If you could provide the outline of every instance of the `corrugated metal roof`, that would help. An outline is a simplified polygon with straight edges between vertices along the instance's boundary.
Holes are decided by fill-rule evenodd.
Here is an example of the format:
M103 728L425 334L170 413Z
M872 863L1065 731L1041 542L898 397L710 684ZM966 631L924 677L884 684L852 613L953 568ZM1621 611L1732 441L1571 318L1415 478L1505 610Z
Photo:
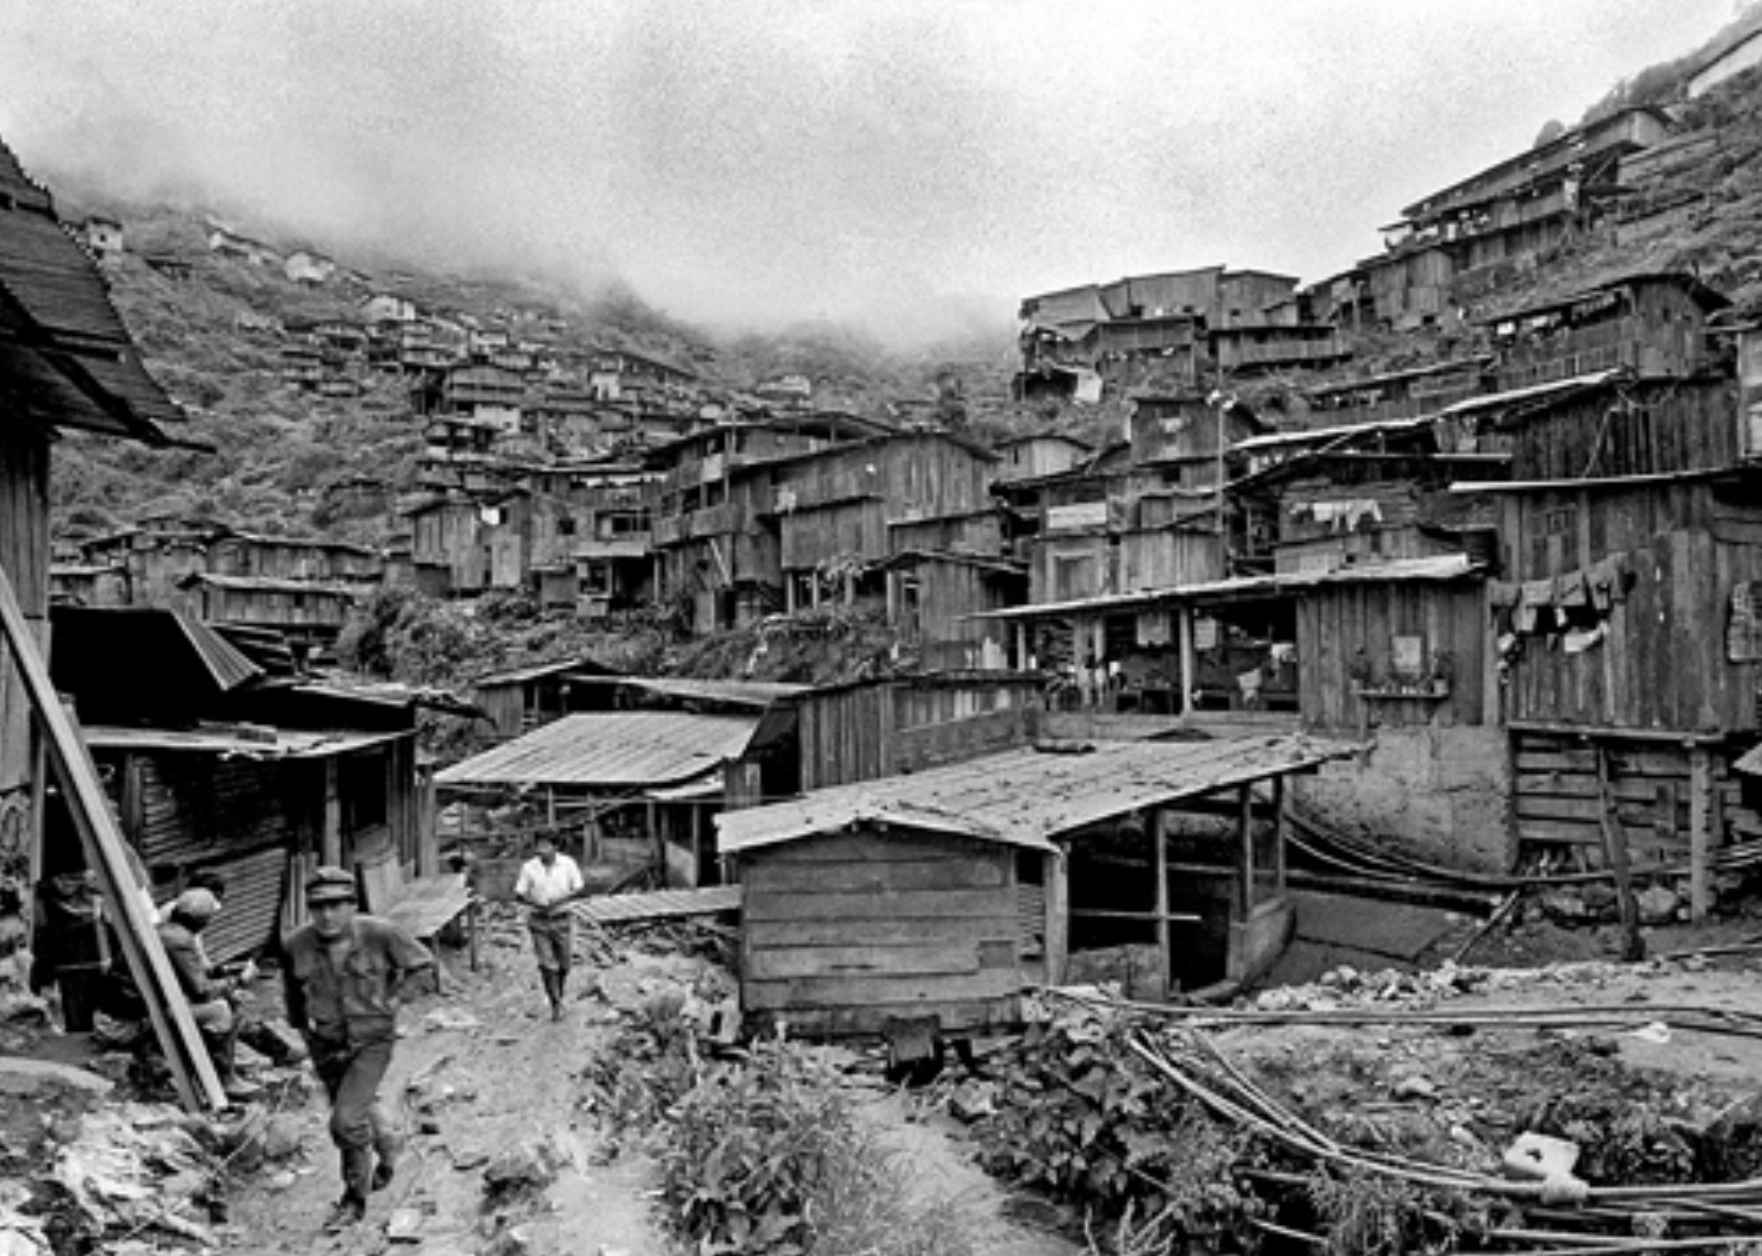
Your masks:
M570 910L576 919L592 925L598 925L714 914L740 909L744 891L738 884L648 893L611 895L589 898L574 905Z
M709 680L682 678L656 678L618 677L616 683L671 697L703 700L753 706L767 706L807 691L811 686L776 682Z
M797 800L723 813L717 817L719 853L729 854L841 830L860 821L880 822L1035 849L1051 849L1052 839L1138 810L1303 770L1352 753L1351 747L1292 735L1261 735L1234 739L1190 742L1102 742L1086 753L1047 753L1028 748L910 774L821 790Z
M1194 601L1224 602L1236 597L1270 594L1338 584L1393 583L1454 580L1478 574L1484 569L1463 554L1353 565L1326 572L1298 572L1264 576L1242 577L1122 594L1027 605L971 614L963 618L977 620L1014 620L1086 612L1115 611Z
M622 711L571 714L517 739L438 772L435 779L441 785L563 785L601 787L655 787L682 783L721 769L724 762L743 754L760 722L756 717L672 712Z
M264 670L207 624L180 611L169 611L179 628L223 691L228 691L265 675Z
M264 740L218 729L202 730L99 726L83 727L83 739L94 749L131 750L170 750L264 759L299 758L319 759L345 754L402 738L414 738L414 732L300 731L273 729L274 740Z

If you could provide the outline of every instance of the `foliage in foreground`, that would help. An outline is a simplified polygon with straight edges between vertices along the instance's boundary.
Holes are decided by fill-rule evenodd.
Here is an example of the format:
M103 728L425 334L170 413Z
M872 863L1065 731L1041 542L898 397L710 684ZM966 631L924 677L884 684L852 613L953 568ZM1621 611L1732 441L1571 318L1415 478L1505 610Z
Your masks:
M700 1059L693 1035L675 1007L650 1006L588 1073L614 1135L646 1128L650 1147L661 1166L661 1195L669 1221L694 1252L790 1256L968 1256L975 1248L966 1218L951 1201L923 1207L913 1198L902 1165L865 1130L835 1072L804 1048L780 1038L757 1041L748 1051L719 1060Z

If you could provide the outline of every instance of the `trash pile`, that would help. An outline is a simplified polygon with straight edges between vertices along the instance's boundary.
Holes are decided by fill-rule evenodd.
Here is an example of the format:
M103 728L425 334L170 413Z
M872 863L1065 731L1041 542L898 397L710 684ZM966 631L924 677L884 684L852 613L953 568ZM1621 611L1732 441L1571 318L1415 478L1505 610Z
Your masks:
M37 1060L6 1059L0 1067L0 1256L48 1256L52 1253L97 1250L122 1256L160 1251L168 1239L183 1247L214 1248L220 1241L216 1228L225 1221L225 1183L244 1149L261 1143L262 1114L235 1113L229 1119L192 1117L169 1105L115 1100L113 1082L86 1070Z

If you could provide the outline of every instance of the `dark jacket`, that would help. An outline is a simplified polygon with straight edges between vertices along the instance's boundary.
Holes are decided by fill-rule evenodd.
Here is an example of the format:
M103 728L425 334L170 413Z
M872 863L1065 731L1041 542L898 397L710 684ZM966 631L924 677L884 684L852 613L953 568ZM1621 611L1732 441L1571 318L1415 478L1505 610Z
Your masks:
M396 996L406 975L433 965L429 951L392 922L370 915L356 915L350 923L338 963L331 948L310 924L295 931L284 940L282 966L287 1020L294 1029L324 1040L363 1042L390 1038L395 1028Z

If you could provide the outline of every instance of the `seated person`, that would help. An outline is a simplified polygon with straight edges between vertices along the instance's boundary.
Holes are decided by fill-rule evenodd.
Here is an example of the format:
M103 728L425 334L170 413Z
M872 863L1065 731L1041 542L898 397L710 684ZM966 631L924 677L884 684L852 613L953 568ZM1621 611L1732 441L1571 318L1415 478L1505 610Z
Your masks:
M220 910L220 901L207 889L188 889L178 896L157 929L159 939L219 1075L223 1089L229 1098L245 1098L257 1092L236 1073L234 1054L238 1025L235 1004L238 989L256 977L255 965L248 963L236 977L223 977L213 972L200 936Z

